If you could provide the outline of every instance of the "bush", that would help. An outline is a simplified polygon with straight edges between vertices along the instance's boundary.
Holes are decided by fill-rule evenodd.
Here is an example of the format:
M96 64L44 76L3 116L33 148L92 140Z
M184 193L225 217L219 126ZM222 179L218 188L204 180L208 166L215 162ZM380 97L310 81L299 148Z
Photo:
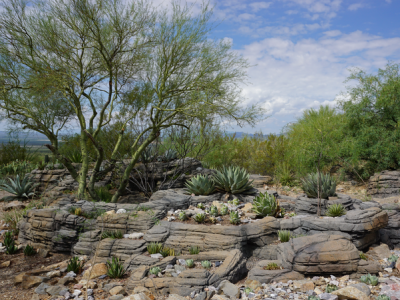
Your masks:
M283 231L278 231L278 235L279 239L282 243L284 242L288 242L290 240L291 236L291 232L286 230L281 230Z
M28 245L24 248L24 256L32 256L36 254L37 253L32 246Z
M249 180L249 173L245 169L237 167L222 167L213 178L215 182L216 190L223 192L234 194L253 194L252 187L252 181Z
M82 270L83 266L83 261L82 263L79 259L79 257L72 257L69 261L67 267L67 272L73 271L75 274L79 274Z
M302 187L307 196L311 198L318 198L318 181L320 180L319 184L320 184L320 198L325 199L329 199L327 198L336 195L336 180L328 174L320 174L320 179L319 178L319 173L312 173L301 180Z
M24 141L22 146L20 140L16 140L10 140L6 143L2 143L0 146L0 166L8 165L8 164L16 162L35 163L39 161L39 157L35 151L32 151L32 147L27 146L27 141ZM12 174L22 174L24 175L30 171L26 172L20 169L21 173L17 172L13 172Z
M198 223L204 223L206 218L206 215L203 213L198 213L194 216L194 220Z
M150 254L155 254L159 253L162 248L163 247L161 243L159 243L151 242L151 243L147 245L147 250L149 253Z
M211 267L212 265L210 261L202 261L201 264L202 267L206 269L212 268Z
M192 255L196 255L200 253L200 247L198 246L190 246L189 249L189 253Z
M8 231L5 233L4 240L4 245L6 249L6 254L10 254L10 255L14 254L18 251L18 247L15 245L15 241L14 236L12 231Z
M231 224L236 225L240 223L241 221L240 216L239 218L239 213L236 211L231 211L230 214L230 216L229 220Z
M119 259L115 257L112 257L112 261L111 262L107 260L106 264L107 266L107 275L111 278L120 278L124 276L126 272L126 271L123 266L123 263L119 261Z
M342 216L346 214L346 211L343 205L341 204L333 204L329 206L327 210L326 215L332 217L338 217Z
M274 196L269 194L266 191L265 194L261 193L257 196L255 198L253 201L253 212L262 217L271 216L277 217L280 212L280 208L279 203L275 198Z
M198 175L193 177L188 181L187 181L185 185L186 187L185 191L189 194L200 195L208 195L212 194L215 190L215 184L212 179L205 175Z

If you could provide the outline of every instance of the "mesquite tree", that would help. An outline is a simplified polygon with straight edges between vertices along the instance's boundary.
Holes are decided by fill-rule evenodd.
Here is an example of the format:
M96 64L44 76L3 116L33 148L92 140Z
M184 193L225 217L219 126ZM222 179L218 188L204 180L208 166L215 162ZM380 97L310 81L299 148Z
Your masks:
M247 62L231 50L231 45L223 41L210 40L212 10L205 3L199 14L193 15L188 7L173 4L170 11L157 11L144 1L102 0L46 0L33 2L28 7L25 0L4 0L0 20L0 107L4 117L29 129L45 134L52 143L48 147L69 171L74 179L79 182L78 196L83 197L86 188L92 198L97 198L93 184L115 167L117 154L127 126L139 124L142 129L131 145L129 162L113 199L114 203L125 190L130 174L142 151L160 135L161 131L171 126L183 126L192 120L203 118L206 114L213 118L253 124L262 112L255 106L245 109L240 106L241 100L238 84L246 78ZM55 123L60 128L66 124L79 127L82 165L79 173L67 158L59 153ZM117 121L121 129L107 168L101 169L104 159L104 145L100 142L99 135L106 126ZM88 153L88 140L97 149L94 163L90 164ZM46 116L37 113L39 105L53 107ZM88 181L89 168L92 172ZM46 117L53 121L47 122Z

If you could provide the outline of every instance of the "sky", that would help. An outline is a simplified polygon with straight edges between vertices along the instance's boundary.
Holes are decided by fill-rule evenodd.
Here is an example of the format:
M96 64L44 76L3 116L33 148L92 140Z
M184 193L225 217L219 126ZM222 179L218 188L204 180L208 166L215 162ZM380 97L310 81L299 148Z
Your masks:
M233 130L250 133L260 131L264 133L281 133L285 125L298 119L306 109L317 108L322 104L336 107L336 98L346 91L346 87L355 83L344 83L352 68L359 68L369 73L376 73L379 68L384 68L388 61L400 62L400 0L284 0L262 1L236 0L216 0L215 5L215 17L221 22L213 33L213 38L221 38L230 39L234 49L246 57L252 66L248 71L248 84L243 87L243 94L246 99L246 104L258 103L268 111L268 118L253 127L248 126L241 128L234 126Z

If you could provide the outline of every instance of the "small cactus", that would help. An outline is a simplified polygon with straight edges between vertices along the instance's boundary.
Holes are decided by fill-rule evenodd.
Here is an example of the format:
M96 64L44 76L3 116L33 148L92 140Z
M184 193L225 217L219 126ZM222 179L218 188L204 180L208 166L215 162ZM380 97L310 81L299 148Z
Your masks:
M225 205L223 205L220 210L221 215L227 215L229 212L229 210L227 206Z
M182 221L185 221L187 218L186 212L185 211L181 211L180 213L179 211L178 219Z
M236 225L240 223L241 221L239 215L240 214L236 211L231 211L230 214L230 223L234 225Z
M210 215L211 215L215 217L217 217L219 213L218 212L218 208L215 206L211 206L210 211Z

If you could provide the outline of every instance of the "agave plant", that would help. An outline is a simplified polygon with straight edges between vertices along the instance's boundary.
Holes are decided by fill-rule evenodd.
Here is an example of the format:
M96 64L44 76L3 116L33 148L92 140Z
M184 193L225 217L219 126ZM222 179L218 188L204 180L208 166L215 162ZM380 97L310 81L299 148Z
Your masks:
M9 180L9 184L5 183L3 183L0 187L3 190L15 195L16 196L10 196L5 198L6 201L16 198L24 198L22 197L28 198L34 195L34 194L33 190L40 184L36 183L36 184L30 181L30 177L26 176L21 182L21 180L18 174L15 179L15 180L8 178Z
M379 282L377 277L375 276L373 276L370 274L366 275L361 276L360 281L366 284L373 285L371 286L376 286L378 283Z
M230 223L236 225L240 223L241 221L239 215L237 211L231 211L230 214L230 220L229 218Z
M83 262L79 260L79 257L72 257L69 261L67 267L67 272L73 271L75 274L79 274L82 270L83 266Z
M320 184L320 198L327 199L328 197L335 196L336 188L336 180L328 174L318 173L312 173L308 175L303 179L301 181L302 187L307 196L313 198L318 198L318 181Z
M148 146L145 150L144 149L140 156L140 159L142 163L148 163L154 161L157 155L157 154L153 147L152 146Z
M205 175L197 175L190 179L192 180L187 181L185 185L186 187L185 191L190 194L201 195L208 195L212 194L215 190L215 184L212 179Z
M332 217L339 217L346 214L346 210L344 206L341 204L333 204L329 206L327 210L326 215Z
M123 263L119 261L119 259L115 257L112 257L112 261L111 262L107 260L106 264L107 268L107 275L111 278L120 278L124 276L126 272L126 271L123 266Z
M279 201L276 200L274 196L269 194L267 192L263 193L260 193L253 201L253 212L262 217L271 216L277 217L280 214L281 210L279 205Z
M206 218L205 214L203 213L198 213L194 216L194 220L198 223L204 223L204 222Z
M177 159L178 155L177 151L173 149L169 149L164 153L163 158L163 160L166 161L170 161L176 159Z
M225 192L233 194L253 194L252 187L252 181L249 180L249 173L244 169L237 167L230 167L224 167L219 171L217 173L213 178L215 182L216 188L218 191Z
M218 210L219 209L215 206L211 206L210 209L210 215L215 216L213 217L217 217L219 215Z
M179 220L183 221L187 219L187 216L185 211L181 211L180 213L179 211L178 218Z

